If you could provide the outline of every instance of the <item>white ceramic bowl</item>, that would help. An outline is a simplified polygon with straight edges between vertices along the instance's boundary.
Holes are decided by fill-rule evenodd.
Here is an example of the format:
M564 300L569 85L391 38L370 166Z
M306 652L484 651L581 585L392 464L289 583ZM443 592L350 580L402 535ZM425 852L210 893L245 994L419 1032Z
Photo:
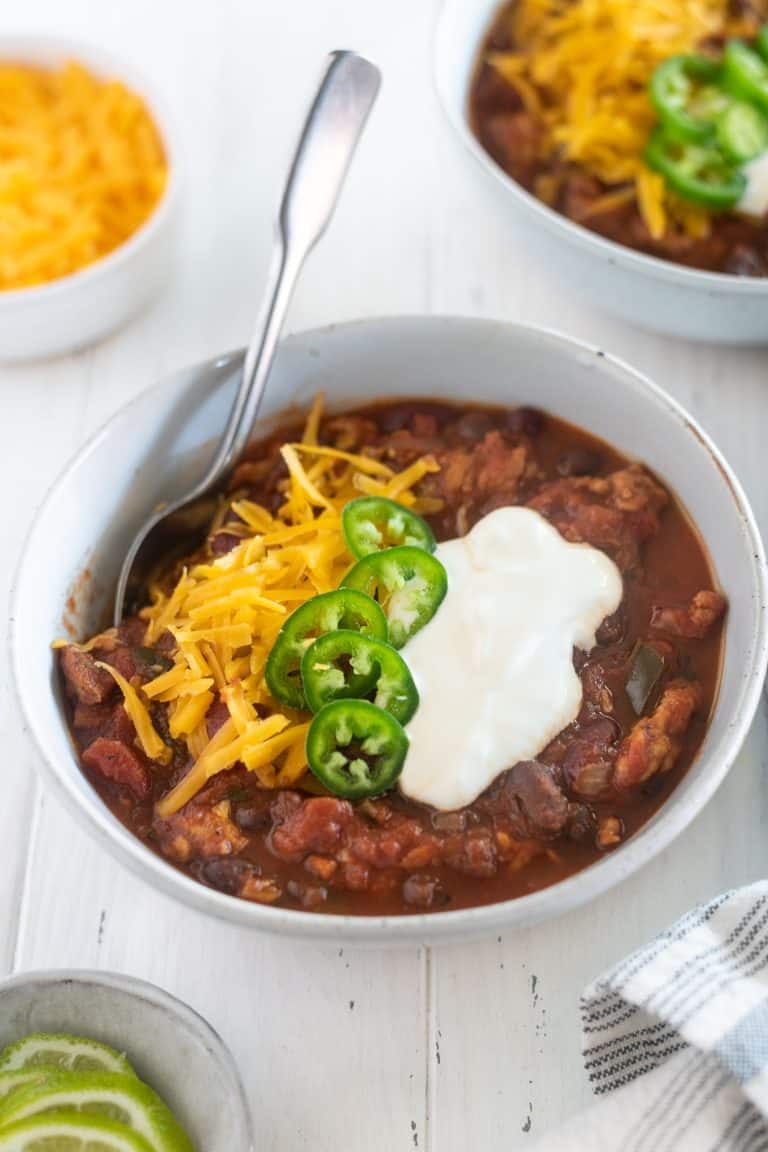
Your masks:
M157 94L133 68L88 45L59 39L0 36L0 61L15 60L53 67L73 58L100 75L123 80L144 99L156 123L165 146L170 175L163 196L146 222L120 247L80 271L42 285L0 292L0 360L8 361L48 357L81 348L101 338L136 315L162 287L172 266L177 233L180 174L180 157L170 118Z
M748 729L758 701L767 658L765 558L754 519L736 479L702 430L674 401L634 371L589 346L534 328L458 318L408 318L360 321L289 338L280 349L265 406L265 421L290 404L306 405L320 388L340 407L368 399L412 395L508 404L533 403L589 430L649 464L682 499L708 542L721 583L730 601L723 679L715 715L698 759L661 811L621 849L560 884L507 903L429 915L369 918L307 913L247 903L200 885L154 855L112 816L78 768L61 709L49 642L62 633L64 614L82 637L103 621L125 549L148 509L190 487L211 453L211 436L222 427L240 362L239 353L182 373L147 392L117 415L74 459L37 513L17 575L13 615L14 670L20 701L48 779L109 850L155 886L200 909L262 930L314 937L381 943L456 937L529 923L576 906L615 884L668 844L691 820L725 777ZM66 605L74 587L75 604Z
M137 1073L159 1093L188 1132L198 1152L253 1152L253 1139L250 1116L234 1060L218 1034L191 1008L153 985L126 976L94 971L51 971L19 975L0 984L0 1048L34 1032L69 1033L98 1040L126 1053Z
M552 210L516 183L485 151L469 129L467 112L470 83L483 39L502 0L443 0L436 29L434 66L437 91L445 113L467 153L473 157L509 211L510 221L550 267L596 304L630 322L665 333L689 338L731 344L768 344L768 278L745 278L690 269L640 253L601 237Z

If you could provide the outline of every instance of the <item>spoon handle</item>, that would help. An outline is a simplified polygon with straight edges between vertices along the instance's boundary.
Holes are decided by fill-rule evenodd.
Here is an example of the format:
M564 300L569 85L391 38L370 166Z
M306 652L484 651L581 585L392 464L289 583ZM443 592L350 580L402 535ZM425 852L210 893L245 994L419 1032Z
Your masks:
M306 257L326 230L331 219L350 164L380 87L380 72L373 64L351 51L334 52L306 119L288 176L277 221L275 253L261 314L247 351L238 393L208 475L218 476L232 464L246 447L262 398L296 280Z
M263 306L255 332L247 350L237 393L225 428L208 469L200 481L181 498L158 507L134 538L122 566L115 595L114 618L116 627L121 623L127 594L140 553L148 546L155 528L183 506L205 495L227 472L246 446L260 405L293 289L304 260L329 225L354 152L378 93L381 75L376 67L353 52L333 53L306 120L286 183L277 222L275 250Z

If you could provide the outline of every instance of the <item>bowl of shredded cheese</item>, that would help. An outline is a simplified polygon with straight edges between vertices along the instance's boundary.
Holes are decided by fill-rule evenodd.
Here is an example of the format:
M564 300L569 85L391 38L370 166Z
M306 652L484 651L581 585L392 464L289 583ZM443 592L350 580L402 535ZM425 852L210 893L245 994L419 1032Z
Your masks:
M558 276L596 304L630 322L673 335L732 344L768 343L768 276L762 268L742 267L753 246L762 250L767 219L709 210L673 191L647 161L658 114L650 95L651 79L663 65L706 52L719 64L724 45L751 42L768 13L761 0L752 14L739 13L725 0L522 0L443 0L436 31L434 65L437 94L456 135L494 190L521 242L537 251ZM497 78L500 95L486 87L486 108L479 103L483 70ZM712 241L719 239L729 259L715 260Z
M166 117L156 98L131 70L94 50L56 40L0 38L0 360L46 357L81 347L101 338L137 313L161 286L172 263L178 191L178 163Z

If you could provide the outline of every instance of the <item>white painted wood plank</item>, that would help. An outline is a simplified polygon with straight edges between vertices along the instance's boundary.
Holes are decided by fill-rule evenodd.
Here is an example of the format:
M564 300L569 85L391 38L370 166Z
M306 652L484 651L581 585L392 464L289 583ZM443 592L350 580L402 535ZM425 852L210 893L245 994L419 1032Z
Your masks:
M135 60L159 77L185 129L188 165L183 248L172 289L147 316L83 358L0 372L1 421L11 447L0 465L3 488L32 472L0 531L0 592L4 589L30 503L78 438L161 373L246 340L268 257L272 211L284 162L323 50L348 44L370 53L385 69L385 88L330 235L311 261L290 318L292 328L370 313L434 310L531 320L585 337L631 360L691 406L736 464L765 527L768 521L761 438L767 420L763 352L714 350L655 337L607 319L558 285L556 274L532 258L441 123L429 86L429 34L435 4L313 3L185 5L144 0L105 5L89 0L29 0L6 16L6 26L81 34ZM467 1149L523 1144L574 1111L587 1094L578 1056L577 995L585 981L695 900L765 872L764 723L721 792L680 842L621 889L581 912L510 938L436 951L428 958L412 952L346 954L260 938L202 919L153 894L116 866L47 798L26 884L18 967L93 964L141 974L186 997L220 1028L240 1061L265 1148L286 1150L333 1147ZM0 967L8 965L30 823L30 754L3 685L0 731L12 785L0 818L7 873L0 887ZM40 463L30 470L28 445L35 437Z
M35 366L25 370L23 387L14 387L15 381L0 377L0 408L3 445L0 480L6 495L0 529L0 604L9 605L15 564L35 506L40 502L61 461L77 445L84 392L80 377L88 358L80 355L50 366ZM3 749L2 777L4 802L0 807L0 841L3 846L3 876L0 885L0 972L11 971L17 940L17 929L27 862L30 856L36 781L33 754L22 731L20 715L13 692L9 659L4 659L0 671L0 745ZM6 652L11 622L5 610L0 618L0 651Z

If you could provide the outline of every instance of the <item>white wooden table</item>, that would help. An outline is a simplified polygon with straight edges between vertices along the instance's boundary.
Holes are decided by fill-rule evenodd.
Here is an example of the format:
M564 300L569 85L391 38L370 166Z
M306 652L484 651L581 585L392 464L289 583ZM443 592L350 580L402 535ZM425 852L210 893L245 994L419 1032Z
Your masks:
M719 350L655 337L612 321L563 291L549 269L531 260L442 123L430 85L434 0L32 0L2 8L2 31L57 32L90 39L141 65L163 85L180 123L188 160L183 249L170 290L146 316L97 348L57 361L0 370L0 595L5 595L32 510L68 457L119 405L171 370L247 340L269 255L272 206L305 101L326 50L354 46L383 67L385 86L331 232L311 261L290 316L293 329L361 315L412 312L462 313L536 321L595 341L649 373L694 412L736 466L765 531L768 527L768 470L764 442L768 429L768 352ZM171 903L128 875L83 833L35 781L35 754L23 738L4 659L1 678L0 969L4 972L55 966L106 967L148 978L185 998L212 1021L236 1052L255 1115L259 1150L320 1152L521 1148L582 1106L590 1096L579 1058L577 1000L584 982L697 900L764 874L768 860L765 714L719 795L677 844L624 886L579 912L542 927L465 946L383 953L307 947L219 925Z

